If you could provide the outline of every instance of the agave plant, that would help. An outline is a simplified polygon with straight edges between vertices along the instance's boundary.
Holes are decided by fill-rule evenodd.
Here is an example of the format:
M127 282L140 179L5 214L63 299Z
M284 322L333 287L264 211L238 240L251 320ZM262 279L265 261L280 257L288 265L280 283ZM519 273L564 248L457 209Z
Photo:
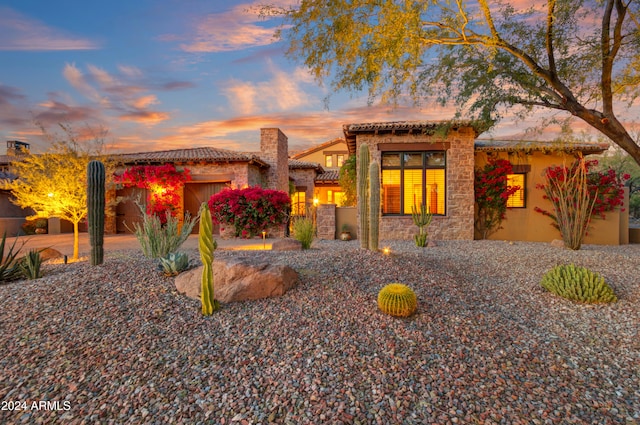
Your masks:
M169 253L168 255L159 258L160 267L163 272L165 276L175 276L185 270L189 267L189 259L186 253L180 252L175 253Z
M42 259L40 253L42 251L31 249L19 263L19 267L24 277L30 280L39 279L42 275L41 269Z
M19 261L15 260L21 248L24 244L24 241L20 248L16 249L17 238L8 249L8 251L5 256L6 240L6 233L5 231L0 242L0 283L6 282L19 279L23 276Z

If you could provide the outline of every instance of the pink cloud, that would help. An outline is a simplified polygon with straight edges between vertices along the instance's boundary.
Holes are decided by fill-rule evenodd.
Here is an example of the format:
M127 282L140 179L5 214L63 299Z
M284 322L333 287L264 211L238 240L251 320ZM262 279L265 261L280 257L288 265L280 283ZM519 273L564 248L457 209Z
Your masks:
M259 16L261 1L251 3L240 4L225 12L209 14L203 17L199 17L193 22L194 33L186 36L170 35L164 35L161 39L165 41L175 41L187 38L189 40L180 45L182 50L193 53L233 51L258 46L265 46L275 42L274 33L274 28L267 26L268 18L263 18ZM272 5L285 7L295 3L289 0L274 1Z
M23 51L77 50L90 50L100 48L99 44L94 41L83 38L70 35L63 31L49 26L37 20L23 15L8 7L0 7L0 50Z

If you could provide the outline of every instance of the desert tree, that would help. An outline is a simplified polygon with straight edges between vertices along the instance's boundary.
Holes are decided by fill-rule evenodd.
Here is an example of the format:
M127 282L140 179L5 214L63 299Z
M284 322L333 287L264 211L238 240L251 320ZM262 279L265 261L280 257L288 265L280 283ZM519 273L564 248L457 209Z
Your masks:
M88 163L93 159L103 160L111 170L114 162L103 153L105 130L100 130L90 142L83 142L69 125L59 124L63 134L55 134L45 131L45 137L51 141L50 150L41 154L34 154L27 152L17 155L10 165L10 171L16 177L0 181L0 187L11 191L13 203L23 208L31 208L35 214L31 218L48 218L55 217L72 222L74 232L73 259L78 259L79 243L79 223L87 217L86 172Z
M629 0L549 0L542 2L435 0L380 1L302 0L290 9L263 6L262 13L283 16L285 22L276 34L288 43L288 55L305 64L319 81L329 80L332 90L367 91L371 100L396 101L408 95L415 101L436 100L443 104L451 102L467 117L493 126L507 110L522 117L539 108L554 112L551 119L579 118L625 150L636 162L640 163L640 149L620 116L638 97L640 85L640 27L638 15L640 2Z

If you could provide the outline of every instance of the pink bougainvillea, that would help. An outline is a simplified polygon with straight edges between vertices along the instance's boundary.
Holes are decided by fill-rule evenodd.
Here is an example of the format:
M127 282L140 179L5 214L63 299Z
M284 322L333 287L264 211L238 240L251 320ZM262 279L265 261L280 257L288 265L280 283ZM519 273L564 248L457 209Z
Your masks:
M257 186L243 189L226 189L211 197L208 204L211 210L212 218L215 223L229 225L234 227L236 236L248 238L252 237L272 226L285 223L288 217L291 201L287 193L282 191L263 189Z
M499 229L501 221L504 219L507 208L507 202L508 198L519 190L520 186L509 186L507 182L508 178L508 174L512 174L512 165L508 160L502 159L489 159L487 164L481 169L476 169L474 182L475 200L477 207L477 211L474 224L476 229L484 239Z
M147 201L147 208L146 213L150 215L154 214L158 216L163 223L166 221L166 214L168 213L175 216L177 212L176 206L180 205L181 201L180 190L186 182L191 180L190 170L186 169L179 171L172 163L158 166L136 166L128 168L122 175L115 175L114 181L121 184L126 187L135 187L149 190Z

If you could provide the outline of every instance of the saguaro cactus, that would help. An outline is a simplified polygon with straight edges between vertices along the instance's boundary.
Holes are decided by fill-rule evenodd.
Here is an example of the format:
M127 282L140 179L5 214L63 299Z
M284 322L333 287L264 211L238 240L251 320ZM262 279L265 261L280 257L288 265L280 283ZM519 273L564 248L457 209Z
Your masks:
M201 293L202 315L210 315L215 311L219 309L219 305L218 301L214 299L214 287L212 266L216 244L213 238L213 227L211 215L208 205L205 201L200 208L199 245L199 249L201 260L203 264L202 278L201 283Z
M102 162L93 160L89 162L87 169L87 197L88 219L88 226L91 250L90 257L90 264L93 266L103 264L104 254L103 246L104 240L105 210L105 168Z
M360 145L359 154L357 175L358 177L358 189L357 198L359 213L359 235L361 248L365 249L369 249L369 165L370 161L369 156L369 148L367 144Z
M379 243L380 205L380 170L377 161L372 161L369 167L369 196L370 200L369 211L369 249L377 252Z

